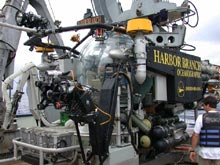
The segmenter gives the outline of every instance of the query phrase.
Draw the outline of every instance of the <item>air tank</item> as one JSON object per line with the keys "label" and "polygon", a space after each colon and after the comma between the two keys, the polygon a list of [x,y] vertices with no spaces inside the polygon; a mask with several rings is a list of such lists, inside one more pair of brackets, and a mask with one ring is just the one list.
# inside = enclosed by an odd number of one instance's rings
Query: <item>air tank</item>
{"label": "air tank", "polygon": [[151,122],[149,121],[147,121],[147,119],[142,120],[138,117],[135,115],[133,115],[131,116],[132,120],[135,124],[143,133],[148,134],[151,129]]}
{"label": "air tank", "polygon": [[203,62],[202,60],[202,73],[207,73],[205,74],[213,75],[217,73],[219,73],[218,70],[218,66],[211,64],[210,64],[208,60],[204,60]]}

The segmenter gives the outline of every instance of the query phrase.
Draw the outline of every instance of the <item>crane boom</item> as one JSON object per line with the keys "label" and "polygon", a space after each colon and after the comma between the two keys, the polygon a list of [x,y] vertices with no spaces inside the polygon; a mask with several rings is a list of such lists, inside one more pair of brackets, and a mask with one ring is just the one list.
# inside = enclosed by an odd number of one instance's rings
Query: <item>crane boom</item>
{"label": "crane boom", "polygon": [[[16,15],[18,11],[25,13],[28,7],[28,5],[30,5],[35,9],[38,14],[47,19],[49,23],[47,28],[54,29],[56,28],[54,24],[54,22],[50,14],[46,4],[45,1],[39,0],[26,0],[22,1],[13,0],[9,1],[6,1],[2,9],[2,12],[0,16],[0,71],[0,78],[1,76],[0,86],[2,86],[2,81],[4,80],[10,75],[14,73],[14,61],[20,40],[22,30],[27,32],[28,28],[22,28],[24,27],[19,28],[17,25],[16,19]],[[0,88],[0,125],[2,125],[3,118],[5,110],[5,104],[3,101],[2,91]],[[60,35],[61,34],[51,34],[50,39],[54,44],[63,46],[64,44]],[[13,80],[8,87],[10,89],[14,88],[13,87]],[[62,53],[60,49],[56,49],[57,54]],[[32,29],[33,31],[36,29]],[[15,27],[17,26],[18,28]]]}
{"label": "crane boom", "polygon": [[121,4],[115,0],[93,0],[93,1],[95,8],[96,11],[98,15],[104,15],[106,19],[107,22],[112,23],[110,22],[115,22],[118,16],[122,14],[123,12],[121,6]]}

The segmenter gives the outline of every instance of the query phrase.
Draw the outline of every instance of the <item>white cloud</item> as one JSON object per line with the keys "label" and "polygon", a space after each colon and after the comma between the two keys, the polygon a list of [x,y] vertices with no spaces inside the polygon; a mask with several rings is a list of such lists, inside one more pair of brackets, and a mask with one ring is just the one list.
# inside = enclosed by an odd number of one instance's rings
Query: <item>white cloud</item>
{"label": "white cloud", "polygon": [[[203,0],[192,0],[198,10],[199,14],[199,23],[197,27],[192,29],[187,25],[187,31],[185,41],[188,44],[194,45],[197,50],[188,52],[187,53],[201,57],[202,60],[209,60],[212,64],[220,65],[220,58],[217,57],[220,55],[220,27],[219,20],[220,16],[219,7],[216,3],[217,1],[211,0],[207,1]],[[79,1],[69,0],[50,0],[53,11],[55,15],[55,19],[59,20],[63,23],[60,25],[64,27],[67,26],[71,26],[75,25],[78,20],[82,19],[85,12],[87,8],[91,8],[90,0],[83,0]],[[29,47],[22,45],[28,39],[27,35],[23,31],[22,35],[17,53],[15,62],[16,68],[15,72],[19,68],[20,68],[26,63],[31,61],[35,63],[36,65],[40,63],[41,59],[40,58],[41,54],[36,53],[28,51]],[[69,41],[73,32],[65,33],[62,34],[64,42],[67,46],[73,46],[73,43]],[[122,4],[124,10],[129,9],[132,0],[119,0]],[[179,7],[184,0],[170,0],[170,2],[176,2]],[[4,1],[0,0],[0,7],[4,5]],[[194,24],[195,19],[191,19],[190,23]]]}
{"label": "white cloud", "polygon": [[[91,5],[90,0],[85,0],[84,3],[76,3],[70,0],[64,0],[62,1],[49,1],[51,2],[51,8],[50,9],[49,3],[48,6],[48,10],[52,13],[51,9],[52,9],[56,20],[62,21],[61,22],[61,26],[63,27],[76,25],[76,21],[83,19],[83,16],[86,11],[87,8],[91,8]],[[33,50],[32,52],[30,51],[28,46],[24,46],[23,43],[28,40],[28,38],[25,32],[22,32],[22,37],[21,37],[16,57],[15,65],[16,63],[16,68],[18,68],[22,67],[25,63],[30,62],[32,62],[37,65],[40,64],[41,60],[41,54],[37,53]],[[74,43],[70,41],[71,36],[75,33],[73,32],[67,32],[61,34],[62,39],[64,40],[64,44],[71,47],[74,46]],[[31,7],[30,7],[26,10],[30,11],[36,10]]]}
{"label": "white cloud", "polygon": [[[196,7],[198,12],[199,18],[198,26],[194,28],[187,26],[186,25],[187,29],[185,38],[185,42],[196,47],[196,50],[187,52],[187,53],[195,55],[201,57],[202,60],[207,60],[207,59],[213,64],[220,65],[220,58],[217,57],[220,55],[220,46],[219,48],[220,42],[220,27],[219,20],[220,16],[219,7],[214,0],[205,1],[203,0],[191,0],[191,1],[195,6]],[[178,6],[184,1],[180,0],[170,0],[170,2],[176,2]],[[195,21],[196,16],[193,17],[195,18],[190,18],[189,22],[194,25],[196,20]],[[190,4],[190,8],[194,10],[193,6],[191,5]]]}
{"label": "white cloud", "polygon": [[196,46],[196,51],[193,53],[198,56],[199,56],[204,60],[208,59],[211,63],[218,65],[220,65],[220,60],[218,57],[220,54],[220,46],[219,48],[220,42],[220,37],[219,39],[220,33],[220,27],[219,20],[220,16],[219,7],[214,0],[206,1],[202,1],[194,0],[193,2],[197,8],[199,15],[199,23],[197,27],[193,29],[188,29],[189,33],[186,34],[186,38],[187,42]]}
{"label": "white cloud", "polygon": [[211,63],[216,65],[220,65],[220,59],[219,57],[220,53],[219,44],[220,44],[219,42],[205,41],[191,41],[193,42],[189,42],[196,47],[196,50],[193,52],[189,52],[189,54],[191,54],[201,57],[202,60],[209,60],[210,62]]}
{"label": "white cloud", "polygon": [[[220,65],[220,59],[216,57],[220,56],[220,37],[219,39],[220,33],[220,27],[219,20],[220,16],[219,7],[214,0],[207,1],[201,0],[190,0],[196,7],[198,11],[199,15],[199,25],[195,28],[190,28],[188,25],[186,34],[185,41],[188,44],[194,45],[196,48],[196,50],[192,52],[192,51],[186,53],[195,55],[200,56],[202,60],[209,59],[212,64]],[[85,12],[87,8],[91,8],[91,0],[84,0],[80,3],[76,3],[72,0],[54,1],[50,0],[54,15],[56,19],[61,21],[63,27],[67,26],[71,26],[75,25],[78,20],[82,19]],[[40,54],[36,55],[32,52],[28,51],[29,47],[23,46],[23,42],[28,38],[23,34],[17,55],[16,60],[16,65],[23,65],[27,61],[33,61],[39,64],[40,60]],[[64,43],[70,47],[74,45],[70,40],[71,36],[74,32],[67,33],[63,33],[62,38],[64,39]],[[122,4],[125,10],[129,8],[132,0],[119,0]],[[169,0],[175,3],[179,6],[184,0]],[[195,20],[191,18],[190,23],[194,24]],[[193,9],[193,6],[190,7]]]}

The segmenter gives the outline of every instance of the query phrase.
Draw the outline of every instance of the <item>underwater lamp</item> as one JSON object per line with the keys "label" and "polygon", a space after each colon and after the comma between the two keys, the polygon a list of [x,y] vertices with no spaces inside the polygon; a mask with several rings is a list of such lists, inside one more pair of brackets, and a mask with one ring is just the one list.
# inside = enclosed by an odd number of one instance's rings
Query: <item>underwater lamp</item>
{"label": "underwater lamp", "polygon": [[48,22],[48,20],[46,18],[36,15],[31,12],[26,13],[19,11],[18,10],[15,16],[15,20],[18,26],[24,26],[30,28],[35,28],[33,27],[43,29],[47,28]]}

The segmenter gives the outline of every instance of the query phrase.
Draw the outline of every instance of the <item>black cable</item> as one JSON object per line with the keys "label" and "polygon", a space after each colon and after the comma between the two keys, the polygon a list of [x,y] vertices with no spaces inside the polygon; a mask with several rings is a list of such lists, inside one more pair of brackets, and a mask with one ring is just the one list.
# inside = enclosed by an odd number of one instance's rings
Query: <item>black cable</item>
{"label": "black cable", "polygon": [[17,51],[16,50],[12,45],[7,42],[3,40],[0,40],[0,42],[7,44],[9,47],[13,49],[13,51]]}
{"label": "black cable", "polygon": [[2,10],[1,8],[2,12],[5,7],[11,7],[21,12],[22,12],[20,9],[14,6],[9,4],[5,4],[2,8]]}
{"label": "black cable", "polygon": [[93,24],[77,25],[76,26],[62,27],[55,29],[50,29],[42,31],[41,31],[38,33],[36,33],[36,36],[43,37],[45,37],[51,34],[61,33],[63,32],[74,31],[86,29],[92,29],[101,28],[112,31],[118,32],[124,34],[126,34],[126,29],[123,29],[119,27],[114,26],[110,24],[99,23],[95,23]]}
{"label": "black cable", "polygon": [[90,30],[86,36],[78,43],[70,50],[72,52],[73,51],[81,44],[89,37],[94,34],[94,31],[92,30]]}
{"label": "black cable", "polygon": [[[131,143],[136,153],[139,154],[137,147],[136,148],[134,138],[131,128],[129,126],[129,122],[131,118],[132,112],[132,110],[130,109],[126,123],[126,125],[129,135],[130,133],[131,139]],[[123,72],[119,72],[116,74],[114,74],[113,77],[116,75],[117,76],[121,75],[125,77],[127,80],[129,84],[129,88],[131,93],[130,92],[131,102],[131,109],[133,106],[132,97],[133,93],[132,95],[133,91],[133,87],[131,81],[127,75],[127,74]]]}
{"label": "black cable", "polygon": [[191,27],[194,28],[198,25],[199,19],[198,11],[194,4],[190,1],[187,2],[190,3],[192,5],[195,10],[196,11],[190,10],[194,13],[190,15],[188,15],[188,19],[191,15],[192,16],[196,14],[197,18],[195,25],[193,25],[189,24],[189,20],[188,22],[183,22],[185,23]]}
{"label": "black cable", "polygon": [[[128,130],[129,135],[130,133],[131,139],[131,143],[133,147],[137,154],[139,154],[137,147],[136,148],[134,138],[131,128],[129,126],[129,122],[131,118],[132,112],[132,108],[130,109],[126,123],[126,126]],[[127,76],[125,76],[129,83],[130,92],[131,102],[131,108],[133,107],[133,101],[132,103],[133,98],[132,100],[133,93],[132,95],[133,92],[133,89],[132,84],[130,80]],[[124,75],[123,73],[122,75]]]}
{"label": "black cable", "polygon": [[89,165],[89,164],[86,159],[83,146],[82,141],[80,134],[79,127],[78,126],[78,122],[76,122],[74,121],[76,129],[78,140],[79,143],[82,156],[83,162],[84,163],[87,165]]}
{"label": "black cable", "polygon": [[[7,45],[14,50],[13,51],[9,53],[15,53],[16,51],[16,50],[12,45],[7,42],[3,40],[0,40],[0,42],[1,42]],[[15,57],[17,55],[15,55],[11,57],[8,57],[9,61],[8,59],[6,66],[4,67],[8,67],[11,63]]]}
{"label": "black cable", "polygon": [[16,115],[17,110],[19,105],[20,99],[21,101],[22,96],[24,93],[25,92],[17,91],[16,91],[13,97],[12,106],[12,114],[15,115]]}
{"label": "black cable", "polygon": [[93,0],[90,1],[91,3],[94,15],[97,16],[97,13],[96,13],[94,5]]}
{"label": "black cable", "polygon": [[[187,15],[185,16],[183,15],[182,17],[175,20],[174,21],[174,22],[181,21],[185,24],[189,25],[190,27],[194,28],[198,25],[199,19],[198,11],[194,4],[190,1],[188,1],[193,7],[195,10],[196,11],[190,10],[191,13],[192,11],[192,14],[187,13]],[[198,16],[197,17],[197,19],[195,25],[193,25],[189,24],[189,17],[193,16],[194,15]],[[185,19],[188,18],[188,21],[183,20]]]}
{"label": "black cable", "polygon": [[[186,51],[195,51],[196,49],[196,47],[192,45],[188,44],[184,43],[186,44],[183,44],[180,48],[181,50]],[[187,46],[192,48],[190,49],[185,49],[182,47]]]}

